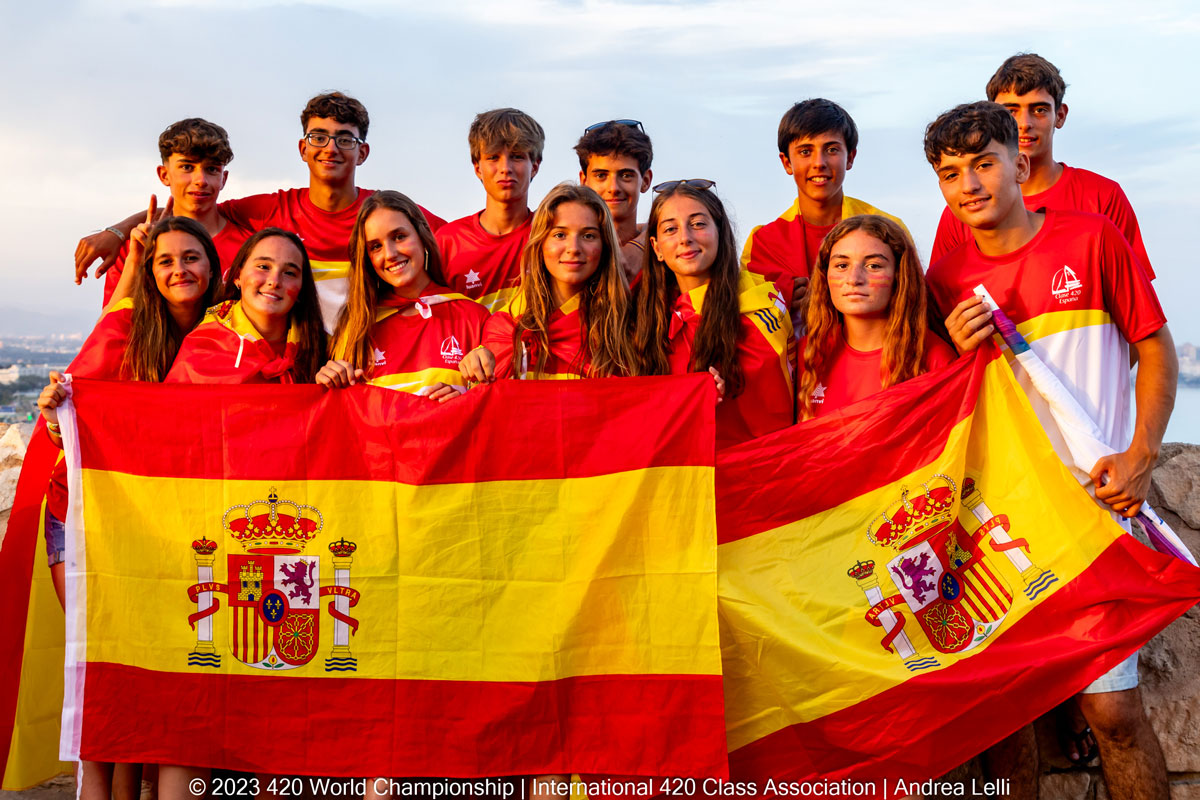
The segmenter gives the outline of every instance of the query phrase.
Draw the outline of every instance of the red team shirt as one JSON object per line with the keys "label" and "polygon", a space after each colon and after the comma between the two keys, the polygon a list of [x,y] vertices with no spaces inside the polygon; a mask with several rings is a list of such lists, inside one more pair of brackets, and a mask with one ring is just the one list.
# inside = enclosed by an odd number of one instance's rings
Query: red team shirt
{"label": "red team shirt", "polygon": [[[251,235],[251,231],[241,227],[227,219],[226,224],[212,239],[220,262],[221,278],[227,273],[237,252],[245,241]],[[105,274],[103,305],[107,306],[120,279],[128,251],[128,242],[122,244],[117,259]]]}
{"label": "red team shirt", "polygon": [[[839,334],[836,341],[826,376],[817,384],[812,396],[812,408],[814,417],[825,416],[853,403],[882,391],[881,375],[882,349],[870,351],[859,351],[851,348]],[[935,334],[927,332],[925,340],[925,352],[920,366],[923,372],[933,371],[951,363],[957,358],[956,351]],[[800,348],[802,353],[807,340],[802,340]]]}
{"label": "red team shirt", "polygon": [[[792,368],[787,349],[793,338],[793,330],[786,304],[775,285],[743,270],[740,277],[739,295],[742,329],[738,340],[737,357],[745,379],[744,391],[736,398],[727,397],[717,407],[717,449],[726,447],[790,426],[794,420]],[[670,342],[668,354],[671,374],[686,374],[690,372],[694,341],[701,319],[707,285],[678,296],[673,310],[669,332]]]}
{"label": "red team shirt", "polygon": [[[236,224],[254,231],[269,227],[277,227],[297,233],[303,241],[312,265],[326,331],[332,332],[347,296],[349,265],[349,239],[361,205],[375,191],[359,188],[356,203],[336,213],[325,212],[310,201],[308,188],[292,188],[269,194],[257,195],[221,203],[218,210]],[[436,232],[446,222],[422,207],[422,211],[431,229]]]}
{"label": "red team shirt", "polygon": [[199,325],[185,337],[171,369],[164,382],[240,384],[265,383],[295,383],[293,369],[297,351],[298,338],[294,324],[281,351],[277,351],[269,342],[262,339],[244,313],[239,301],[225,301],[209,310]]}
{"label": "red team shirt", "polygon": [[[1031,241],[1013,253],[992,257],[981,254],[973,241],[954,250],[930,267],[926,279],[940,311],[946,313],[972,294],[973,287],[982,283],[1036,352],[1096,422],[1110,447],[1119,452],[1128,448],[1132,432],[1129,342],[1138,342],[1162,328],[1166,320],[1151,282],[1125,238],[1108,218],[1095,214],[1067,211],[1047,211],[1042,227]],[[1013,369],[1061,459],[1070,466],[1070,454],[1045,402],[1031,386],[1023,367],[1013,360]],[[1073,470],[1082,483],[1088,482],[1086,472]]]}
{"label": "red team shirt", "polygon": [[522,253],[529,237],[532,219],[532,213],[521,226],[503,236],[494,236],[483,228],[479,220],[480,212],[446,224],[437,231],[437,240],[447,285],[453,291],[476,300],[493,312],[503,306],[515,293],[520,281]]}
{"label": "red team shirt", "polygon": [[579,294],[574,295],[552,313],[548,326],[549,353],[542,371],[525,372],[536,367],[538,361],[537,340],[531,331],[524,332],[521,339],[522,353],[514,353],[513,338],[516,322],[525,311],[524,296],[517,294],[508,304],[491,316],[484,328],[483,342],[496,358],[495,378],[550,379],[566,379],[586,377],[590,368],[590,358],[587,351],[581,316]]}
{"label": "red team shirt", "polygon": [[[1028,210],[1081,211],[1105,215],[1117,226],[1152,280],[1156,277],[1145,249],[1136,216],[1124,192],[1116,182],[1088,170],[1064,166],[1063,173],[1053,186],[1040,193],[1023,196],[1024,204]],[[972,238],[969,229],[946,208],[942,213],[929,263],[935,263],[956,247]]]}
{"label": "red team shirt", "polygon": [[[482,342],[484,325],[489,315],[485,308],[469,298],[431,284],[422,294],[420,304],[397,297],[393,303],[382,297],[370,335],[375,360],[368,379],[369,384],[424,396],[436,383],[444,383],[465,392],[467,387],[457,367],[463,356]],[[400,312],[407,307],[415,307],[418,313],[409,316]]]}

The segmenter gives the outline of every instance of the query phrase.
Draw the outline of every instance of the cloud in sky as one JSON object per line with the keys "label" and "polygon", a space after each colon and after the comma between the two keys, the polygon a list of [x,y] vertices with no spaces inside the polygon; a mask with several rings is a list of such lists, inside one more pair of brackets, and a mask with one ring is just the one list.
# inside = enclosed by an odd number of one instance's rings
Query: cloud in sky
{"label": "cloud in sky", "polygon": [[779,117],[792,101],[826,95],[848,107],[863,137],[847,190],[903,217],[926,252],[943,204],[919,145],[925,124],[944,108],[981,96],[987,78],[1002,59],[1019,50],[1036,50],[1059,64],[1067,80],[1071,115],[1057,142],[1058,157],[1120,180],[1139,213],[1165,305],[1178,338],[1200,341],[1200,322],[1185,300],[1200,295],[1200,276],[1179,262],[1200,203],[1192,189],[1200,172],[1200,117],[1189,79],[1200,18],[1187,2],[1159,3],[1151,12],[1095,3],[960,4],[927,2],[815,6],[790,2],[617,2],[613,0],[423,3],[359,1],[333,4],[247,1],[80,2],[14,5],[0,43],[4,80],[0,146],[11,155],[1,196],[3,304],[76,310],[84,321],[99,311],[98,281],[81,290],[69,282],[77,238],[142,207],[149,192],[162,190],[154,177],[157,134],[173,120],[199,114],[228,128],[236,154],[225,196],[233,197],[307,182],[296,148],[299,109],[316,92],[339,87],[362,99],[370,110],[372,154],[359,173],[361,186],[401,189],[447,219],[477,211],[483,200],[467,156],[466,129],[476,111],[509,104],[530,111],[548,131],[546,159],[533,187],[535,198],[579,170],[571,148],[585,124],[618,116],[642,119],[655,142],[657,178],[709,176],[735,212],[742,234],[777,215],[794,198],[794,187],[779,167],[774,142]]}

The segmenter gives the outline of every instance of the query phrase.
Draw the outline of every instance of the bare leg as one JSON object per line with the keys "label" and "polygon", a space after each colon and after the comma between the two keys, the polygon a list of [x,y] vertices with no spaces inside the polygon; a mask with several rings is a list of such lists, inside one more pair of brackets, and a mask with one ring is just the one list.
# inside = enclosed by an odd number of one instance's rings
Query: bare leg
{"label": "bare leg", "polygon": [[80,800],[110,800],[113,772],[113,765],[109,763],[88,761],[80,761],[77,770],[77,777]]}
{"label": "bare leg", "polygon": [[[160,765],[158,769],[158,795],[161,800],[195,800],[206,795],[210,783],[211,769],[205,768],[170,765]],[[196,793],[190,783],[195,780],[201,781],[205,791]]]}
{"label": "bare leg", "polygon": [[1092,729],[1100,750],[1102,771],[1110,794],[1115,800],[1167,800],[1169,791],[1165,763],[1160,744],[1145,715],[1140,691],[1137,687],[1129,690],[1079,695],[1080,708]]}
{"label": "bare leg", "polygon": [[385,800],[391,797],[390,788],[390,780],[386,778],[367,778],[365,787],[364,800]]}
{"label": "bare leg", "polygon": [[564,796],[554,790],[553,786],[570,783],[570,775],[553,774],[547,775],[534,776],[531,781],[529,800],[560,800]]}
{"label": "bare leg", "polygon": [[1037,744],[1033,726],[1030,723],[984,752],[983,757],[984,769],[989,778],[1009,779],[1011,790],[1008,796],[1011,800],[1038,800],[1039,782],[1039,764]]}
{"label": "bare leg", "polygon": [[65,565],[62,561],[49,567],[55,591],[61,606],[65,607]]}
{"label": "bare leg", "polygon": [[139,800],[141,795],[141,784],[142,764],[136,764],[118,763],[113,765],[112,782],[112,794],[113,800]]}

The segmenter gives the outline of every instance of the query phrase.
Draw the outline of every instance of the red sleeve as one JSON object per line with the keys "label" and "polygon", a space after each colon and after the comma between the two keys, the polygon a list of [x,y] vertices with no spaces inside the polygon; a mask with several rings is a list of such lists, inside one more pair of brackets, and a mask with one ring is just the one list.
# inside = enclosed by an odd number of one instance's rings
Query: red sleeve
{"label": "red sleeve", "polygon": [[66,371],[76,377],[104,380],[121,380],[121,365],[128,340],[132,317],[133,306],[122,304],[101,317]]}
{"label": "red sleeve", "polygon": [[512,317],[505,311],[499,311],[490,316],[484,325],[482,331],[482,342],[492,353],[496,360],[495,371],[495,379],[513,377],[513,344],[512,339],[515,328],[515,323]]}
{"label": "red sleeve", "polygon": [[955,217],[947,206],[942,212],[929,261],[929,265],[933,264],[964,242],[968,241],[971,237],[967,226]]}
{"label": "red sleeve", "polygon": [[1108,196],[1106,206],[1101,210],[1116,225],[1130,245],[1139,262],[1144,268],[1149,278],[1153,280],[1156,276],[1145,249],[1136,215],[1124,192],[1119,186],[1115,186],[1113,192]]}
{"label": "red sleeve", "polygon": [[439,229],[448,222],[422,206],[418,205],[424,217],[432,232],[436,233]]}
{"label": "red sleeve", "polygon": [[1104,217],[1097,246],[1105,305],[1128,342],[1135,343],[1153,334],[1165,325],[1166,319],[1149,277],[1138,261],[1127,241],[1112,222]]}
{"label": "red sleeve", "polygon": [[281,200],[281,193],[276,193],[255,195],[224,202],[218,205],[219,212],[235,224],[251,231],[257,231],[276,223]]}
{"label": "red sleeve", "polygon": [[116,259],[109,269],[105,272],[105,282],[103,296],[102,308],[107,307],[118,284],[123,271],[124,263],[128,254],[128,241],[122,243]]}
{"label": "red sleeve", "polygon": [[922,363],[923,371],[934,371],[954,362],[958,356],[955,350],[939,336],[932,332],[927,332],[925,343],[926,347]]}

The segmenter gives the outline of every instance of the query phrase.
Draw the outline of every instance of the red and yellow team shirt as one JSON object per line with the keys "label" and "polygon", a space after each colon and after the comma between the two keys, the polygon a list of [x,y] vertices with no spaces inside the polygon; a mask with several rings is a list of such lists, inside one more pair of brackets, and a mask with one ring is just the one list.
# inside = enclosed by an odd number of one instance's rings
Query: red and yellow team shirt
{"label": "red and yellow team shirt", "polygon": [[[228,271],[236,254],[246,239],[251,235],[251,231],[238,225],[227,219],[221,230],[212,238],[220,263],[220,272],[222,279]],[[121,276],[128,251],[128,241],[122,244],[116,261],[105,274],[103,304],[106,308]]]}
{"label": "red and yellow team shirt", "polygon": [[295,383],[293,369],[298,349],[298,332],[295,325],[291,327],[281,352],[260,336],[245,314],[239,301],[230,300],[210,308],[199,325],[185,337],[165,382],[244,384],[257,383]]}
{"label": "red and yellow team shirt", "polygon": [[550,350],[543,371],[528,372],[538,363],[539,342],[531,331],[524,331],[521,336],[520,353],[514,353],[513,335],[516,328],[516,322],[526,310],[524,295],[517,294],[508,304],[491,316],[484,328],[483,343],[496,358],[495,378],[542,379],[569,379],[586,377],[590,368],[590,356],[587,350],[578,294],[571,297],[552,313],[547,330]]}
{"label": "red and yellow team shirt", "polygon": [[[66,371],[73,377],[114,381],[127,379],[122,364],[130,333],[134,304],[132,298],[125,298],[105,310]],[[67,511],[67,473],[63,457],[61,453],[51,475],[47,493],[48,510],[59,520],[65,520]]]}
{"label": "red and yellow team shirt", "polygon": [[[1118,452],[1128,448],[1132,431],[1129,343],[1142,340],[1162,328],[1167,320],[1148,276],[1119,230],[1104,216],[1080,212],[1048,211],[1041,229],[1026,245],[1011,253],[996,257],[984,256],[973,242],[957,248],[930,267],[926,279],[939,310],[945,315],[982,283],[1036,352],[1096,422],[1108,445]],[[1061,459],[1070,466],[1071,460],[1062,436],[1041,395],[1032,389],[1026,371],[1009,355],[1015,373]],[[1073,469],[1080,481],[1086,484],[1088,475]]]}
{"label": "red and yellow team shirt", "polygon": [[[374,361],[368,384],[425,396],[436,383],[443,383],[465,392],[467,387],[457,367],[463,356],[482,343],[484,325],[490,315],[485,308],[473,300],[443,287],[429,285],[416,302],[403,298],[381,299],[370,334]],[[338,358],[346,358],[345,342],[339,342],[334,351]],[[409,306],[418,312],[410,316],[402,313]]]}
{"label": "red and yellow team shirt", "polygon": [[[1100,214],[1109,218],[1122,233],[1151,280],[1156,277],[1145,249],[1136,215],[1125,194],[1118,183],[1088,170],[1073,168],[1063,164],[1064,171],[1052,187],[1040,193],[1022,196],[1027,210],[1079,211]],[[972,238],[969,228],[955,217],[948,207],[943,210],[934,243],[930,263],[935,263],[956,247]]]}
{"label": "red and yellow team shirt", "polygon": [[[828,365],[828,372],[817,384],[812,393],[811,399],[814,418],[828,415],[842,408],[883,390],[881,374],[882,349],[870,351],[859,351],[850,347],[839,333],[836,338]],[[957,357],[955,350],[933,332],[927,332],[925,339],[925,350],[921,364],[922,372],[932,371],[952,363]],[[801,340],[800,349],[802,353],[807,342],[806,338]]]}
{"label": "red and yellow team shirt", "polygon": [[[785,300],[775,285],[754,274],[743,271],[739,279],[739,305],[742,326],[738,342],[737,357],[745,379],[744,391],[736,398],[727,397],[717,407],[717,448],[723,448],[784,428],[794,422],[792,361],[789,357],[789,345],[793,340],[793,328]],[[672,375],[689,373],[694,341],[700,323],[707,284],[679,296],[673,309],[669,333],[670,343],[668,356]]]}
{"label": "red and yellow team shirt", "polygon": [[[819,251],[820,243],[832,227],[814,226],[805,223],[799,211],[798,199],[774,221],[754,228],[746,241],[741,258],[743,267],[774,282],[785,276],[791,278],[808,277]],[[866,202],[844,195],[842,210],[842,219],[864,214],[873,214],[887,217],[904,227],[900,219],[876,208]]]}
{"label": "red and yellow team shirt", "polygon": [[[253,231],[269,227],[277,227],[297,233],[303,241],[313,269],[322,315],[327,332],[332,332],[347,298],[349,266],[349,239],[361,205],[375,191],[360,188],[355,202],[345,209],[332,213],[320,209],[310,201],[308,188],[294,188],[225,202],[219,205],[220,212],[234,222]],[[446,222],[420,206],[431,229],[436,231]]]}
{"label": "red and yellow team shirt", "polygon": [[495,236],[486,231],[479,222],[480,212],[448,223],[436,232],[447,286],[453,291],[476,300],[493,313],[500,308],[515,294],[520,281],[522,254],[530,234],[532,213],[520,227],[504,235]]}

